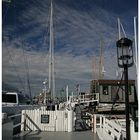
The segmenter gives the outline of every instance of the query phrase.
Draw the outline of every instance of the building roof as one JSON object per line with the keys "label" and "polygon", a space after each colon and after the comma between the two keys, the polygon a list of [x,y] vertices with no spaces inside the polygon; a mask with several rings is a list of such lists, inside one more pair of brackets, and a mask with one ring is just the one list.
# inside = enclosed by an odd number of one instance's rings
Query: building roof
{"label": "building roof", "polygon": [[[121,80],[109,80],[99,79],[97,82],[100,84],[117,84],[121,82]],[[128,84],[135,84],[135,80],[128,80]],[[122,80],[122,84],[125,84],[125,82],[126,81]]]}

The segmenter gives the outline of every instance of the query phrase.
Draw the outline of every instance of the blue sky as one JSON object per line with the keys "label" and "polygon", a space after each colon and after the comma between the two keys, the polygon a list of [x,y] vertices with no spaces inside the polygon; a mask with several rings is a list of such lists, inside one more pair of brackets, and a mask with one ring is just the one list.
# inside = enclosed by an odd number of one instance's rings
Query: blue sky
{"label": "blue sky", "polygon": [[[118,67],[116,61],[116,42],[118,39],[117,18],[119,17],[125,29],[128,38],[134,40],[133,25],[133,17],[138,15],[138,9],[137,0],[116,0],[118,1],[110,0],[53,0],[54,12],[55,40],[55,66],[56,88],[57,93],[68,84],[71,91],[75,91],[76,84],[80,84],[81,90],[84,91],[89,91],[90,82],[93,78],[93,63],[94,57],[99,60],[100,42],[102,39],[103,43],[103,47],[105,66],[105,79],[117,79],[116,74],[116,70]],[[3,16],[2,25],[2,44],[3,48],[2,53],[2,80],[6,83],[19,88],[21,91],[24,86],[24,92],[28,93],[27,84],[26,68],[28,63],[30,81],[32,94],[35,95],[42,91],[43,86],[42,82],[47,78],[48,80],[48,60],[49,38],[48,36],[50,0],[11,0],[11,3],[8,3],[3,0],[2,18]],[[135,67],[130,68],[129,77],[131,79],[135,79]]]}

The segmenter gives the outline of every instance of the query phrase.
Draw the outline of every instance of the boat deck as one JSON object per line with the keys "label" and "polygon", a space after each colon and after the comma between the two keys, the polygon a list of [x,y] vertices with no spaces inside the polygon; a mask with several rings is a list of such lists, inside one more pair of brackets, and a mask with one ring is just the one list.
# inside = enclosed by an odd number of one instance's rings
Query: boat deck
{"label": "boat deck", "polygon": [[34,132],[33,131],[31,132],[28,131],[28,133],[26,132],[22,132],[20,135],[14,136],[13,140],[47,140],[45,139],[50,140],[63,140],[61,139],[66,140],[86,140],[84,139],[89,140],[99,140],[99,139],[98,135],[93,133],[90,131],[86,131],[70,132],[36,132],[38,131]]}

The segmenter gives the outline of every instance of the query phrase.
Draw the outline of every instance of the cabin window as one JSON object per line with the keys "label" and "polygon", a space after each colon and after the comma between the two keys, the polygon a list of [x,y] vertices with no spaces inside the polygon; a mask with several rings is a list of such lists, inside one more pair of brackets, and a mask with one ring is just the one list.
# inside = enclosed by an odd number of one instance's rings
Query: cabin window
{"label": "cabin window", "polygon": [[124,86],[111,86],[111,97],[112,101],[117,101],[118,100],[123,101],[124,99],[124,93],[125,89]]}
{"label": "cabin window", "polygon": [[129,86],[128,89],[129,95],[133,94],[131,92],[131,86]]}
{"label": "cabin window", "polygon": [[17,95],[7,94],[2,94],[2,102],[9,103],[17,103],[16,96]]}
{"label": "cabin window", "polygon": [[103,86],[103,93],[104,95],[108,95],[109,94],[108,91],[108,86]]}
{"label": "cabin window", "polygon": [[27,104],[29,101],[23,94],[18,94],[19,104]]}
{"label": "cabin window", "polygon": [[118,92],[118,88],[120,87],[116,86],[112,86],[111,89],[111,97],[112,101],[115,101],[120,99],[119,93],[120,95],[121,87]]}
{"label": "cabin window", "polygon": [[130,84],[128,88],[129,92],[129,96],[130,95],[134,94],[134,86],[130,86]]}

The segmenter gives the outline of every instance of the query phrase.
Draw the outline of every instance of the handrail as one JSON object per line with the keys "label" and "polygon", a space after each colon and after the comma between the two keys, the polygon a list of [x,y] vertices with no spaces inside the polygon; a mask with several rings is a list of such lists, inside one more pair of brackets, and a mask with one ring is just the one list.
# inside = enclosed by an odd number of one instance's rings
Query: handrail
{"label": "handrail", "polygon": [[[7,118],[9,119],[13,118],[23,115],[21,114],[14,114],[16,115],[12,115]],[[22,125],[24,123],[22,122],[18,123],[13,125],[13,129],[17,127]]]}
{"label": "handrail", "polygon": [[17,114],[9,116],[8,117],[9,119],[14,117],[21,116],[21,114]]}
{"label": "handrail", "polygon": [[[90,125],[92,128],[92,132],[94,133],[98,132],[97,129],[97,128],[102,129],[112,137],[115,138],[119,139],[120,138],[122,134],[122,130],[123,130],[120,124],[119,126],[119,123],[115,123],[115,122],[106,118],[104,118],[106,117],[100,114],[92,114],[88,112],[85,114],[91,116]],[[89,123],[89,121],[86,122]]]}
{"label": "handrail", "polygon": [[19,123],[13,126],[13,128],[15,128],[25,123],[22,123],[24,122],[20,123]]}

